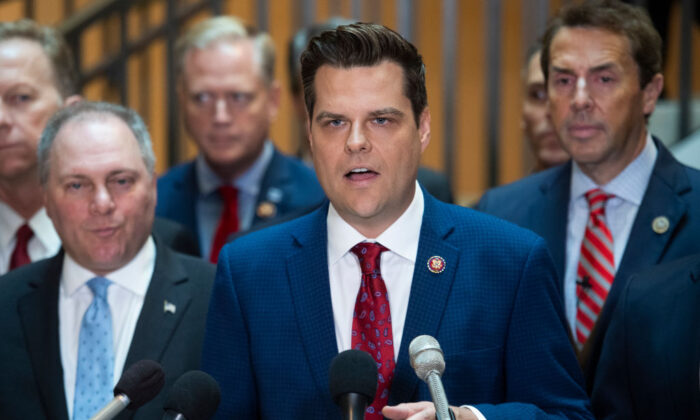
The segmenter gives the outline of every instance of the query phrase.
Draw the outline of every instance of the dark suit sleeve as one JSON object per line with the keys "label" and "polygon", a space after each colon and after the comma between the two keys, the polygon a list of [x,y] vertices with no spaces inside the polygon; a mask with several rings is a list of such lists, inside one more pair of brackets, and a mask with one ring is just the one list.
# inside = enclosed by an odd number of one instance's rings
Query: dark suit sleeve
{"label": "dark suit sleeve", "polygon": [[202,369],[214,377],[220,385],[222,398],[215,418],[225,419],[240,418],[257,418],[256,394],[255,383],[252,370],[252,357],[249,351],[249,334],[235,288],[228,258],[220,258],[212,293],[206,327],[202,359]]}
{"label": "dark suit sleeve", "polygon": [[605,338],[600,360],[597,367],[592,396],[592,401],[594,412],[599,419],[629,419],[636,418],[633,409],[628,370],[626,318],[633,319],[627,312],[627,296],[631,285],[635,281],[631,279],[621,297],[613,316]]}
{"label": "dark suit sleeve", "polygon": [[506,337],[504,359],[506,380],[504,400],[509,402],[501,404],[480,404],[476,406],[488,420],[502,419],[592,419],[588,398],[583,387],[583,379],[568,338],[562,303],[556,285],[556,276],[553,264],[542,239],[538,238],[525,261],[518,284]]}

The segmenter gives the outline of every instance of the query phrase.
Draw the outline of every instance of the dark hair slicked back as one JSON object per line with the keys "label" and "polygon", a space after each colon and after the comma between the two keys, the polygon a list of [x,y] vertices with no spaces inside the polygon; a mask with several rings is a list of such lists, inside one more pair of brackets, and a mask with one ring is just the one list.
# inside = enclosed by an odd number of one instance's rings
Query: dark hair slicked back
{"label": "dark hair slicked back", "polygon": [[421,113],[427,105],[427,95],[425,85],[425,68],[421,56],[414,46],[394,31],[381,25],[369,23],[357,23],[340,26],[334,30],[327,31],[311,39],[308,46],[301,56],[301,73],[307,111],[312,116],[316,99],[314,81],[316,73],[321,66],[326,65],[338,68],[346,68],[377,65],[385,61],[392,61],[402,68],[404,76],[404,93],[411,103],[415,121],[417,125]]}

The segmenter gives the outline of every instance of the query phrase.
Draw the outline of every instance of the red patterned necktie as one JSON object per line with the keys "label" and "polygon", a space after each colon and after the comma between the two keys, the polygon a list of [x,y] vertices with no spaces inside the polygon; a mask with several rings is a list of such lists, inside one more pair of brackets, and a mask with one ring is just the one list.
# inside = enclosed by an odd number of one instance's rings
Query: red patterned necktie
{"label": "red patterned necktie", "polygon": [[228,238],[231,234],[237,232],[239,228],[238,211],[238,192],[236,188],[228,186],[221,186],[218,190],[222,197],[224,205],[220,220],[218,225],[212,245],[210,256],[210,261],[216,264],[221,248],[225,245]]}
{"label": "red patterned necktie", "polygon": [[15,247],[10,259],[9,271],[31,262],[28,252],[28,243],[34,234],[31,228],[27,224],[23,224],[16,232],[16,242]]}
{"label": "red patterned necktie", "polygon": [[374,402],[366,409],[365,420],[383,419],[381,409],[387,405],[390,387],[395,367],[392,326],[387,290],[380,271],[380,263],[381,253],[388,249],[377,243],[363,243],[356,244],[351,250],[358,257],[362,273],[361,285],[356,300],[353,318],[352,336],[351,345],[353,349],[361,350],[370,354],[377,361],[378,371],[378,383]]}
{"label": "red patterned necktie", "polygon": [[587,192],[585,196],[588,202],[590,212],[581,248],[577,273],[577,309],[575,329],[576,339],[580,349],[584,345],[590,334],[603,306],[613,281],[615,272],[612,235],[605,221],[605,205],[607,200],[612,197],[599,189],[594,189]]}

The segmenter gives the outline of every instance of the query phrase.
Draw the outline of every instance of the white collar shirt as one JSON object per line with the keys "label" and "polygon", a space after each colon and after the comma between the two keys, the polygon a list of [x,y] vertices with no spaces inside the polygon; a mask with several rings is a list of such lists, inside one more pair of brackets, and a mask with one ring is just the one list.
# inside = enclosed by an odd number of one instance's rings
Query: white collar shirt
{"label": "white collar shirt", "polygon": [[16,245],[16,232],[23,224],[27,223],[32,230],[34,234],[30,240],[27,248],[29,256],[32,262],[53,256],[60,250],[61,242],[52,223],[43,207],[37,212],[27,221],[26,221],[9,206],[0,200],[0,275],[4,274],[8,271],[11,257]]}
{"label": "white collar shirt", "polygon": [[[121,376],[136,326],[155,267],[156,248],[153,240],[150,236],[141,249],[131,261],[121,268],[105,276],[111,283],[107,290],[107,297],[112,318],[113,344],[115,361],[113,382],[114,386]],[[96,275],[80,265],[65,253],[59,289],[59,331],[60,353],[63,370],[64,387],[69,419],[73,417],[73,409],[80,333],[83,315],[92,302],[93,295],[86,283]]]}
{"label": "white collar shirt", "polygon": [[367,238],[342,219],[334,207],[330,204],[327,218],[328,262],[335,333],[339,352],[350,349],[354,307],[361,282],[361,271],[357,257],[349,250],[359,242],[377,242],[389,249],[381,254],[380,268],[387,290],[392,322],[395,361],[397,360],[407,311],[424,209],[424,198],[421,190],[416,182],[414,198],[404,213],[388,228],[376,238]]}
{"label": "white collar shirt", "polygon": [[[576,276],[581,246],[590,210],[584,193],[595,188],[601,188],[605,193],[615,195],[605,203],[605,219],[613,238],[614,265],[616,270],[620,263],[628,241],[634,221],[648,185],[658,153],[650,134],[647,134],[646,143],[642,151],[625,169],[606,185],[598,186],[592,179],[585,175],[577,164],[573,161],[570,188],[571,193],[568,205],[568,217],[566,241],[566,260],[564,282],[564,292],[566,315],[570,328],[574,332],[577,308],[576,285]],[[634,246],[644,246],[644,244],[634,244]]]}

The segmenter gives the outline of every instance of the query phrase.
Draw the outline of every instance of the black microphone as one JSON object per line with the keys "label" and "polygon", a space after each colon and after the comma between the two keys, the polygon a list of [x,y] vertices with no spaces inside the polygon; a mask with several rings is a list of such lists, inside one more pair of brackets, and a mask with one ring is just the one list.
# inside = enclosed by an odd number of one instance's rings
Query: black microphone
{"label": "black microphone", "polygon": [[428,335],[422,335],[413,339],[409,346],[409,350],[410,362],[415,371],[417,376],[427,384],[435,406],[436,416],[437,420],[444,420],[455,419],[454,414],[450,408],[447,399],[441,379],[441,376],[445,368],[445,363],[442,351],[436,339]]}
{"label": "black microphone", "polygon": [[221,395],[219,386],[215,379],[208,374],[198,370],[192,370],[184,374],[176,380],[169,392],[169,394],[163,408],[165,412],[162,420],[208,420],[213,417],[219,405]]}
{"label": "black microphone", "polygon": [[350,349],[338,354],[331,363],[329,375],[329,387],[333,400],[341,408],[344,420],[363,420],[366,408],[374,399],[377,387],[377,365],[374,359],[367,353],[363,351]]}
{"label": "black microphone", "polygon": [[114,399],[93,416],[90,420],[109,420],[115,417],[126,408],[134,410],[139,408],[152,399],[159,393],[164,384],[164,373],[159,363],[151,360],[142,360],[135,363],[124,372],[114,389]]}

